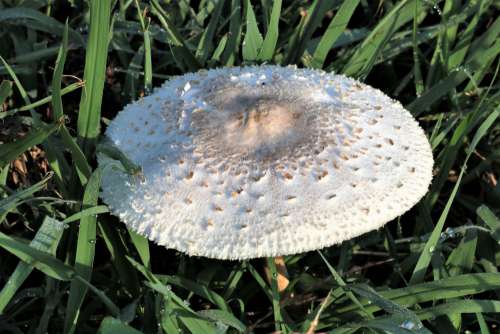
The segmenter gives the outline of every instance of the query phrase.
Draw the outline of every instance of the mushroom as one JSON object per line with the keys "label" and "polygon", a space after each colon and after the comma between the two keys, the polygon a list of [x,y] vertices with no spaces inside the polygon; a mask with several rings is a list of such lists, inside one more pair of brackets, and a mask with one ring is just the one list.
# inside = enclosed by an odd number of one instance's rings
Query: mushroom
{"label": "mushroom", "polygon": [[[427,191],[432,177],[433,158],[428,140],[415,119],[400,103],[391,99],[380,91],[350,78],[321,71],[277,66],[256,66],[207,70],[175,77],[149,95],[125,107],[109,125],[106,135],[117,148],[142,169],[143,178],[136,178],[117,168],[105,168],[102,187],[102,197],[112,211],[130,228],[159,244],[192,255],[221,259],[246,259],[262,257],[275,257],[323,248],[377,229],[408,210],[418,202]],[[98,163],[105,164],[111,159],[100,154]]]}

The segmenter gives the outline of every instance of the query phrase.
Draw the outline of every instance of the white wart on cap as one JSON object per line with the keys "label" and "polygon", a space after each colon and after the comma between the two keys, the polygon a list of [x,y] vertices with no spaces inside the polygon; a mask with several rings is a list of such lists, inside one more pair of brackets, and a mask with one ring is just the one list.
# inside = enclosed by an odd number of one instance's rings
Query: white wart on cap
{"label": "white wart on cap", "polygon": [[[142,167],[143,179],[135,178],[115,168],[106,168],[102,186],[102,197],[114,213],[131,228],[159,244],[190,254],[222,259],[240,259],[291,254],[327,247],[378,228],[411,208],[426,193],[432,177],[433,160],[430,146],[423,131],[408,111],[378,90],[344,76],[292,67],[261,66],[211,70],[175,77],[149,96],[127,106],[109,125],[106,135],[133,162]],[[108,157],[100,156],[100,163],[105,164]]]}

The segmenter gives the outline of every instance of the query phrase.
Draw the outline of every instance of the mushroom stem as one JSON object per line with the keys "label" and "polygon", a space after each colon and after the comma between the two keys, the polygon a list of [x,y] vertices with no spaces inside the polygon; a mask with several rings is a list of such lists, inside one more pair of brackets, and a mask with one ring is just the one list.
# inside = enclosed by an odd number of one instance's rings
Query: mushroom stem
{"label": "mushroom stem", "polygon": [[[275,262],[277,277],[276,276],[278,291],[281,295],[283,293],[289,284],[288,274],[285,262],[283,256],[273,257],[274,264]],[[271,271],[268,265],[266,265],[265,270],[267,279],[270,284],[272,283],[272,278]]]}

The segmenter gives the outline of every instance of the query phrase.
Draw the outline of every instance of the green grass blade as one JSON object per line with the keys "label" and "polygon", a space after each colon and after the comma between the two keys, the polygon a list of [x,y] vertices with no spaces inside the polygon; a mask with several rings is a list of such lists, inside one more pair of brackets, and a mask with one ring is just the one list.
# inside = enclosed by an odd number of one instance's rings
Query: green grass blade
{"label": "green grass blade", "polygon": [[111,262],[116,270],[122,286],[130,295],[137,296],[139,293],[139,283],[137,275],[130,264],[126,257],[128,253],[123,241],[120,237],[120,231],[109,221],[101,219],[98,223],[99,228],[107,248],[111,255]]}
{"label": "green grass blade", "polygon": [[290,64],[299,62],[314,32],[321,23],[328,10],[332,7],[332,3],[328,1],[315,0],[308,8],[305,13],[307,13],[302,18],[292,38],[292,42],[290,43],[289,52],[286,57],[285,62],[286,64]]}
{"label": "green grass blade", "polygon": [[165,285],[145,267],[129,257],[126,257],[132,265],[148,279],[146,285],[164,296],[165,302],[165,313],[169,317],[174,317],[181,321],[191,333],[217,333],[215,327],[212,322],[202,318],[200,315],[195,312],[174,293],[171,288],[170,288]]}
{"label": "green grass blade", "polygon": [[443,25],[443,28],[438,36],[434,50],[432,56],[430,57],[429,68],[426,79],[425,84],[426,88],[432,86],[435,84],[435,79],[438,75],[440,69],[444,67],[444,58],[447,53],[446,42],[447,35],[446,34],[446,28],[447,22],[445,15],[440,11],[441,20],[441,24]]}
{"label": "green grass blade", "polygon": [[69,27],[66,21],[63,34],[62,43],[59,49],[54,70],[53,74],[52,83],[53,96],[52,97],[53,117],[56,121],[64,117],[63,110],[62,98],[61,93],[61,85],[62,79],[66,58],[68,46],[68,31]]}
{"label": "green grass blade", "polygon": [[480,327],[481,334],[490,334],[490,332],[487,324],[482,314],[481,313],[477,313],[475,314],[478,320],[478,323]]}
{"label": "green grass blade", "polygon": [[214,37],[216,30],[218,24],[221,17],[222,10],[225,4],[225,0],[218,0],[215,5],[215,7],[211,14],[211,18],[202,35],[197,48],[196,53],[196,57],[200,64],[205,64],[208,58],[210,53],[213,49],[214,43]]}
{"label": "green grass blade", "polygon": [[354,285],[350,285],[348,288],[359,296],[363,297],[370,301],[381,309],[382,309],[389,313],[398,315],[402,318],[413,322],[417,326],[423,327],[418,318],[413,312],[402,306],[390,300],[385,298],[374,290],[369,286],[365,284],[356,284]]}
{"label": "green grass blade", "polygon": [[11,161],[15,159],[21,154],[29,149],[34,146],[40,144],[46,140],[51,134],[55,132],[60,128],[60,124],[52,124],[48,125],[44,124],[40,124],[40,126],[31,130],[27,135],[20,139],[14,142],[1,145],[0,148],[0,165],[5,165]]}
{"label": "green grass blade", "polygon": [[[87,281],[91,281],[93,263],[95,254],[96,234],[96,225],[97,219],[96,215],[88,215],[83,217],[80,221],[75,262],[75,272],[81,277]],[[66,311],[65,324],[65,333],[72,333],[75,331],[80,310],[87,291],[86,286],[82,284],[80,280],[73,280],[71,284],[68,303]],[[101,172],[98,168],[91,176],[88,182],[82,201],[83,209],[87,209],[96,205],[98,201],[100,182],[101,184]]]}
{"label": "green grass blade", "polygon": [[458,178],[452,192],[432,233],[431,236],[426,243],[413,272],[412,276],[410,280],[410,284],[420,283],[424,280],[425,274],[428,267],[434,254],[434,250],[438,245],[439,238],[444,226],[444,224],[448,215],[452,204],[456,195],[466,168],[467,163],[472,153],[479,142],[500,115],[500,106],[497,109],[493,111],[481,125],[477,131],[469,147],[468,152]]}
{"label": "green grass blade", "polygon": [[121,151],[109,140],[104,140],[99,143],[97,149],[97,153],[102,154],[108,158],[113,160],[119,161],[125,170],[125,172],[131,175],[137,175],[141,173],[141,167],[135,164]]}
{"label": "green grass blade", "polygon": [[310,65],[314,68],[322,68],[329,51],[331,50],[334,44],[342,34],[360,1],[358,0],[345,0],[328,26],[314,52],[313,58]]}
{"label": "green grass blade", "polygon": [[136,53],[134,54],[129,63],[125,76],[124,89],[124,93],[126,97],[126,101],[129,102],[136,99],[139,91],[140,84],[139,79],[141,72],[144,73],[142,70],[142,62],[144,58],[144,46],[140,46]]}
{"label": "green grass blade", "polygon": [[250,0],[244,0],[244,8],[246,19],[246,25],[245,38],[244,36],[242,51],[244,61],[252,61],[256,60],[260,50],[262,46],[263,40],[262,36],[258,28],[256,19],[254,11]]}
{"label": "green grass blade", "polygon": [[451,276],[456,276],[460,274],[469,272],[471,271],[475,261],[475,257],[477,246],[478,239],[477,230],[467,230],[464,236],[461,241],[453,250],[450,254],[446,262],[447,274]]}
{"label": "green grass blade", "polygon": [[[17,73],[20,75],[32,75],[33,73],[32,69],[31,68],[27,66],[22,66],[14,65],[10,67]],[[8,75],[9,73],[9,71],[5,66],[1,65],[0,66],[0,75]]]}
{"label": "green grass blade", "polygon": [[[3,200],[5,194],[6,197],[7,196],[7,192],[1,187],[6,185],[10,170],[10,164],[6,164],[6,165],[0,168],[0,200]],[[0,222],[2,221],[0,218]]]}
{"label": "green grass blade", "polygon": [[177,275],[168,275],[170,276],[162,275],[156,275],[162,282],[174,285],[185,289],[201,297],[206,299],[224,311],[229,312],[230,308],[222,296],[211,290],[207,287],[194,281],[181,277]]}
{"label": "green grass blade", "polygon": [[474,6],[476,8],[475,13],[472,19],[468,24],[466,28],[460,35],[460,39],[455,46],[454,51],[450,55],[448,59],[448,69],[452,69],[457,67],[462,63],[467,53],[470,48],[471,42],[474,36],[474,30],[476,29],[480,19],[490,4],[491,6],[491,1],[475,1]]}
{"label": "green grass blade", "polygon": [[261,61],[267,61],[272,60],[276,47],[278,39],[279,33],[279,21],[281,13],[282,4],[282,0],[274,0],[273,3],[269,25],[268,24],[266,35],[262,44],[262,47],[259,52],[257,59]]}
{"label": "green grass blade", "polygon": [[183,330],[180,325],[177,317],[173,316],[169,313],[163,312],[162,317],[161,315],[160,323],[162,328],[165,333],[171,333],[182,332]]}
{"label": "green grass blade", "polygon": [[[367,75],[371,69],[384,46],[398,29],[409,21],[414,18],[415,5],[415,0],[398,2],[382,20],[373,28],[371,32],[364,40],[345,66],[342,71],[346,75],[359,77]],[[425,14],[425,7],[420,1],[418,10],[423,17]]]}
{"label": "green grass blade", "polygon": [[[0,56],[0,60],[7,71],[7,72],[11,77],[15,84],[20,94],[24,101],[27,105],[31,104],[28,94],[21,83],[18,77],[13,69],[1,55]],[[32,116],[36,125],[39,120],[39,116],[33,113],[32,112]]]}
{"label": "green grass blade", "polygon": [[[467,274],[446,278],[436,281],[426,282],[398,289],[389,289],[377,291],[381,296],[401,305],[409,306],[430,301],[435,301],[477,294],[497,289],[500,283],[500,275],[497,273],[481,273],[477,274]],[[337,308],[337,312],[341,315],[350,312],[356,311],[359,307],[351,303],[351,305]],[[374,312],[380,309],[378,306],[370,304],[368,300],[361,300],[362,304],[367,311]]]}
{"label": "green grass blade", "polygon": [[18,65],[25,64],[31,64],[35,63],[52,58],[52,57],[57,56],[60,46],[56,46],[45,48],[47,49],[38,49],[31,52],[16,55],[15,57],[9,60],[9,61]]}
{"label": "green grass blade", "polygon": [[146,17],[145,16],[147,8],[142,12],[138,0],[135,0],[135,4],[137,9],[140,22],[143,34],[144,42],[144,84],[146,96],[152,92],[152,66],[151,45],[151,41],[149,29],[149,21],[147,24],[145,21]]}
{"label": "green grass blade", "polygon": [[194,71],[201,67],[196,58],[190,50],[180,34],[177,30],[167,14],[161,6],[157,0],[152,0],[153,15],[155,14],[167,33],[170,41],[175,47],[173,51],[178,51],[178,54],[176,58],[181,59],[187,66],[189,70]]}
{"label": "green grass blade", "polygon": [[5,80],[1,82],[0,87],[0,112],[3,112],[3,105],[8,96],[12,93],[12,87],[13,85],[11,81],[10,81]]}
{"label": "green grass blade", "polygon": [[65,125],[63,124],[60,131],[61,137],[63,142],[66,147],[71,153],[80,182],[83,186],[86,184],[91,173],[91,168],[83,152],[78,145],[75,139],[71,135]]}
{"label": "green grass blade", "polygon": [[78,212],[64,219],[62,222],[66,224],[71,223],[75,221],[83,219],[84,217],[96,215],[106,213],[110,212],[109,211],[108,207],[104,205],[96,205],[98,206],[89,207]]}
{"label": "green grass blade", "polygon": [[308,314],[307,320],[302,323],[302,328],[301,328],[303,332],[312,330],[310,329],[312,328],[313,329],[317,328],[320,323],[320,321],[322,314],[333,302],[333,297],[334,291],[332,288],[328,293],[327,295],[316,309],[312,312]]}
{"label": "green grass blade", "polygon": [[[22,25],[29,29],[34,29],[58,36],[62,36],[64,29],[64,25],[55,19],[40,12],[34,9],[17,7],[19,8],[3,8],[0,12],[0,23],[7,24]],[[84,45],[82,36],[77,32],[70,28],[69,35],[72,41],[80,45]]]}
{"label": "green grass blade", "polygon": [[[7,213],[12,210],[22,201],[28,198],[32,197],[33,194],[45,188],[53,173],[49,173],[45,178],[38,182],[25,189],[18,190],[7,197],[0,200],[0,222],[2,222]],[[2,172],[2,175],[4,170],[9,170],[5,166]]]}
{"label": "green grass blade", "polygon": [[23,241],[20,241],[0,232],[0,246],[26,263],[31,265],[48,276],[58,280],[69,281],[74,275],[74,271],[71,267],[66,265],[62,262],[46,251],[42,251],[34,247]]}
{"label": "green grass blade", "polygon": [[[447,29],[444,29],[444,44],[445,48],[443,57],[445,65],[448,66],[449,62],[448,57],[449,57],[450,45],[453,45],[457,35],[458,25],[456,22],[451,21],[451,16],[459,12],[463,12],[465,9],[460,7],[462,1],[452,0],[446,0],[443,9],[442,14],[443,26]],[[475,1],[471,1],[472,3]]]}
{"label": "green grass blade", "polygon": [[220,39],[219,43],[213,53],[211,58],[209,62],[209,66],[213,66],[213,64],[218,63],[220,62],[222,54],[223,54],[224,50],[226,47],[228,39],[228,37],[229,36],[225,35]]}
{"label": "green grass blade", "polygon": [[414,64],[413,69],[414,77],[415,91],[417,96],[421,95],[424,89],[424,85],[420,65],[419,55],[419,51],[417,39],[418,22],[419,10],[419,2],[415,0],[415,7],[413,19],[413,29],[412,33],[413,55]]}
{"label": "green grass blade", "polygon": [[268,0],[260,0],[260,5],[262,12],[262,23],[264,27],[265,28],[263,29],[267,31],[270,23],[271,18],[271,12],[270,10],[272,6],[273,2],[274,1]]}
{"label": "green grass blade", "polygon": [[[51,102],[53,98],[52,94],[34,102],[21,107],[12,109],[11,111],[13,112],[17,112],[28,111],[38,107],[42,106]],[[83,82],[77,82],[72,84],[71,84],[63,88],[60,93],[61,97],[76,90],[84,86]]]}
{"label": "green grass blade", "polygon": [[476,212],[477,214],[486,225],[490,228],[491,232],[490,232],[492,237],[500,244],[500,219],[485,205],[481,205],[481,206],[477,208]]}
{"label": "green grass blade", "polygon": [[150,269],[151,264],[150,263],[150,255],[149,244],[148,239],[141,235],[129,229],[128,231],[131,239],[138,252],[140,257],[143,264],[146,268]]}
{"label": "green grass blade", "polygon": [[[468,314],[480,312],[491,313],[500,313],[500,302],[495,300],[462,300],[432,307],[416,311],[417,316],[421,320],[434,319],[441,315]],[[391,333],[399,333],[403,334],[410,333],[431,333],[421,325],[401,319],[400,317],[391,316],[389,317],[380,317],[374,320],[359,322],[340,327],[331,332],[336,334],[345,333],[350,329],[371,328],[385,331]]]}
{"label": "green grass blade", "polygon": [[53,113],[54,121],[61,124],[61,132],[62,141],[72,154],[76,169],[82,185],[85,185],[91,173],[91,168],[88,163],[85,156],[70,134],[64,123],[63,102],[62,104],[61,84],[68,46],[68,25],[66,24],[63,35],[63,41],[59,50],[53,75],[52,84],[52,89],[53,93],[52,98]]}
{"label": "green grass blade", "polygon": [[211,321],[206,320],[184,305],[181,299],[174,294],[164,285],[157,283],[148,282],[145,284],[165,297],[165,303],[166,313],[170,313],[170,316],[175,317],[179,321],[193,334],[200,333],[215,334],[217,333],[216,328]]}
{"label": "green grass blade", "polygon": [[[46,216],[42,224],[30,244],[31,247],[37,250],[55,255],[56,249],[64,229],[64,224],[47,216]],[[0,292],[0,313],[1,315],[9,302],[34,268],[31,264],[24,262],[20,262],[14,271],[9,277],[9,279]]]}
{"label": "green grass blade", "polygon": [[[146,278],[149,282],[162,284],[160,279],[155,276],[151,271],[151,270],[142,265],[133,259],[132,257],[126,256],[126,259],[131,265],[134,268]],[[166,289],[169,291],[172,289]],[[173,291],[172,294],[174,294]]]}
{"label": "green grass blade", "polygon": [[[486,32],[474,41],[470,48],[471,51],[467,57],[463,65],[455,69],[446,77],[437,83],[421,96],[406,107],[415,115],[419,114],[429,107],[444,95],[470,77],[470,74],[480,70],[500,53],[500,43],[498,39],[500,32],[500,17],[494,21]],[[454,57],[455,52],[461,52],[457,50],[449,56]],[[472,86],[468,86],[465,90],[470,90]],[[474,78],[476,82],[478,78]]]}
{"label": "green grass blade", "polygon": [[371,320],[358,322],[354,322],[350,324],[336,328],[330,332],[332,334],[363,333],[366,331],[358,331],[361,329],[369,329],[368,333],[385,333],[406,334],[427,333],[431,333],[427,331],[423,333],[422,328],[417,328],[418,331],[413,330],[409,330],[403,327],[411,326],[398,316],[390,316],[388,317],[381,317]]}
{"label": "green grass blade", "polygon": [[129,326],[125,323],[118,319],[109,316],[104,318],[99,327],[97,334],[118,334],[116,333],[125,334],[141,334],[142,332],[135,329]]}
{"label": "green grass blade", "polygon": [[[429,194],[426,198],[426,201],[430,203],[432,207],[437,201],[442,188],[447,180],[447,176],[454,164],[460,149],[460,145],[473,128],[477,125],[478,121],[487,114],[489,110],[496,107],[494,103],[490,105],[489,101],[485,102],[488,93],[485,93],[481,99],[476,104],[472,111],[462,118],[441,154],[440,161],[438,163],[438,167],[441,172],[435,179],[431,186]],[[489,91],[498,74],[498,70],[500,69],[500,63],[499,63],[491,81],[490,87],[486,90]]]}
{"label": "green grass blade", "polygon": [[[466,66],[465,70],[467,75],[468,75],[469,81],[466,87],[465,86],[465,91],[478,91],[478,83],[480,83],[488,72],[490,68],[494,67],[493,63],[500,53],[500,39],[497,39],[495,44],[490,48],[486,50],[482,49],[482,54],[476,59],[482,59],[482,62],[479,62],[477,66],[472,65],[471,70],[476,71],[470,76],[471,71]],[[500,34],[497,35],[500,36]]]}
{"label": "green grass blade", "polygon": [[241,321],[231,314],[227,312],[213,309],[208,310],[204,310],[197,312],[202,316],[211,320],[233,328],[237,330],[238,332],[243,333],[248,329]]}
{"label": "green grass blade", "polygon": [[239,44],[240,44],[242,27],[241,20],[241,4],[240,0],[231,0],[231,11],[228,42],[225,49],[221,57],[221,63],[227,66],[232,66],[235,62],[237,56]]}
{"label": "green grass blade", "polygon": [[241,265],[232,270],[228,278],[223,296],[225,300],[229,299],[234,292],[235,292],[236,288],[242,277],[245,269],[245,264],[244,261]]}
{"label": "green grass blade", "polygon": [[500,43],[497,45],[482,51],[481,59],[477,58],[466,64],[465,67],[460,67],[453,71],[447,76],[429,89],[405,108],[410,110],[414,116],[418,116],[428,108],[438,101],[441,97],[445,95],[462,83],[468,78],[472,78],[469,74],[477,71],[483,67],[484,62],[487,62],[494,58],[500,51]]}
{"label": "green grass blade", "polygon": [[110,24],[111,4],[112,0],[90,0],[90,30],[86,50],[84,77],[85,86],[83,88],[80,104],[77,129],[80,146],[87,157],[90,157],[93,153],[95,144],[100,133],[100,127],[101,107],[106,71],[106,67],[108,48],[108,37]]}
{"label": "green grass blade", "polygon": [[278,289],[278,285],[277,280],[278,274],[276,266],[275,259],[273,258],[267,258],[267,263],[271,276],[271,290],[273,313],[274,313],[275,327],[276,332],[284,333],[288,333],[281,311],[280,300],[280,295]]}
{"label": "green grass blade", "polygon": [[[431,42],[431,40],[435,38],[439,31],[439,26],[433,26],[435,27],[428,28],[424,30],[422,29],[414,34],[412,31],[407,30],[396,33],[393,36],[384,46],[378,57],[374,60],[374,65],[386,64],[393,59],[398,59],[403,52],[409,51],[413,48],[418,52],[418,47],[414,48],[414,46],[423,45]],[[405,77],[402,81],[410,82],[410,80]],[[417,20],[413,20],[414,24],[418,19],[419,12],[417,15]],[[420,63],[419,59],[417,63]]]}
{"label": "green grass blade", "polygon": [[270,301],[273,301],[273,297],[271,292],[269,290],[267,285],[265,281],[262,277],[257,271],[250,263],[246,263],[246,266],[249,272],[253,277],[257,283],[262,289],[265,294],[266,294]]}
{"label": "green grass blade", "polygon": [[347,296],[352,302],[370,318],[373,318],[373,316],[370,312],[366,310],[362,304],[354,294],[348,289],[346,289],[347,285],[342,278],[324,256],[321,251],[318,251],[319,254],[324,262],[327,266],[332,276],[337,284],[343,289],[344,289]]}
{"label": "green grass blade", "polygon": [[496,300],[460,300],[420,310],[416,312],[420,319],[425,320],[434,318],[442,315],[463,314],[468,314],[481,312],[488,313],[500,313],[500,301]]}

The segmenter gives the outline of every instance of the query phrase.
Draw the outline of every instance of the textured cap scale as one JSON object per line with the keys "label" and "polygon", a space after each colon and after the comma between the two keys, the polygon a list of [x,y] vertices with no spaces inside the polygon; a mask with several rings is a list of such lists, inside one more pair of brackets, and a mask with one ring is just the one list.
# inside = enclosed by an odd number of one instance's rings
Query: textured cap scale
{"label": "textured cap scale", "polygon": [[[292,254],[329,246],[378,228],[411,208],[426,192],[432,177],[433,158],[429,144],[423,131],[408,111],[378,90],[344,76],[292,67],[261,66],[202,71],[173,78],[152,94],[127,106],[109,125],[106,135],[129,159],[142,168],[143,179],[135,178],[116,168],[106,168],[102,188],[102,197],[114,213],[131,228],[159,244],[190,254],[222,259],[241,259]],[[103,165],[109,158],[100,155],[99,162]]]}

